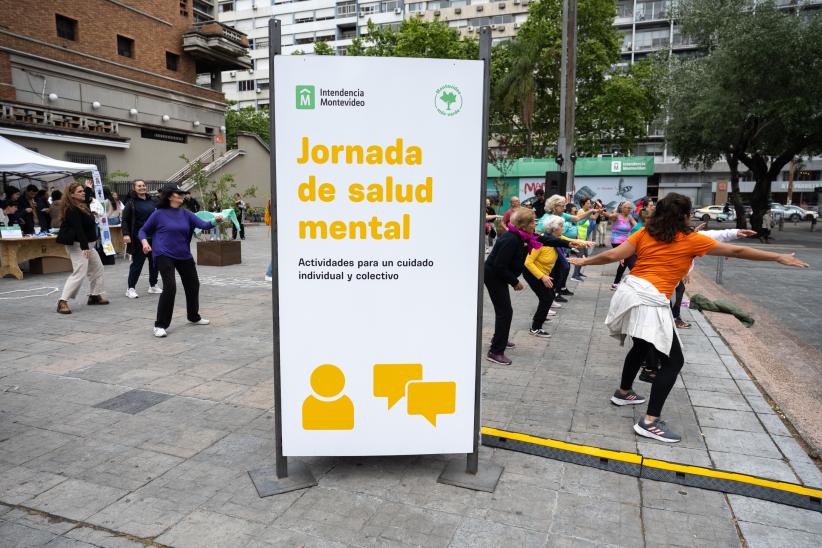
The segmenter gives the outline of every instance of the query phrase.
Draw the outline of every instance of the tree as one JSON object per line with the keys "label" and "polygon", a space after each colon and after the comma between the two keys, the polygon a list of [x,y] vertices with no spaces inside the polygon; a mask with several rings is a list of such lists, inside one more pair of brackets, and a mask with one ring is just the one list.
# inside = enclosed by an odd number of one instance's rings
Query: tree
{"label": "tree", "polygon": [[225,125],[226,123],[226,143],[228,148],[237,148],[237,133],[241,131],[253,133],[262,139],[265,143],[269,143],[269,115],[267,111],[261,110],[257,110],[253,107],[245,107],[240,109],[230,108],[226,111]]}
{"label": "tree", "polygon": [[314,42],[314,54],[319,55],[332,56],[336,54],[335,50],[325,41]]}
{"label": "tree", "polygon": [[[625,72],[619,69],[621,35],[613,26],[616,5],[610,0],[588,0],[578,5],[576,139],[578,154],[596,154],[616,147],[628,152],[646,134],[648,126],[660,112],[662,101],[661,91],[662,65],[653,62],[637,63]],[[492,57],[492,134],[496,137],[507,131],[510,141],[520,144],[527,155],[546,155],[555,151],[559,128],[562,1],[558,0],[540,0],[531,4],[528,20],[524,23],[515,40],[495,46]]]}
{"label": "tree", "polygon": [[[764,212],[770,208],[770,186],[787,163],[800,154],[810,155],[822,152],[822,51],[822,15],[816,12],[779,10],[772,2],[755,2],[751,0],[686,0],[682,6],[683,31],[696,38],[709,53],[703,58],[686,62],[676,70],[683,71],[674,81],[682,83],[689,74],[700,76],[701,86],[691,85],[675,108],[672,104],[669,135],[678,156],[690,150],[694,158],[711,159],[710,147],[714,146],[714,157],[721,153],[734,171],[738,161],[752,172],[755,182],[751,203],[753,214],[751,220],[753,226],[759,226]],[[697,129],[682,120],[689,117],[704,120],[708,125]],[[685,137],[676,142],[679,127],[687,130]],[[701,147],[703,152],[694,154]]]}
{"label": "tree", "polygon": [[364,36],[354,39],[346,51],[346,55],[360,56],[441,58],[454,59],[477,59],[479,52],[477,40],[470,38],[461,38],[457,30],[438,20],[429,22],[414,18],[402,21],[399,30],[395,31],[390,27],[381,27],[368,20],[368,33]]}

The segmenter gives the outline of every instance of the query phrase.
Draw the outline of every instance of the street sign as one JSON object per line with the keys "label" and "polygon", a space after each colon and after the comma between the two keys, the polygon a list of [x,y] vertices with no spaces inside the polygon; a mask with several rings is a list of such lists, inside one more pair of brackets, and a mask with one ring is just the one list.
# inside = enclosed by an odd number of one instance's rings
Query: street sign
{"label": "street sign", "polygon": [[474,450],[478,291],[477,242],[481,227],[478,191],[482,186],[483,61],[307,56],[274,57],[274,148],[276,167],[276,249],[280,376],[278,398],[282,416],[282,452],[283,456],[470,453]]}

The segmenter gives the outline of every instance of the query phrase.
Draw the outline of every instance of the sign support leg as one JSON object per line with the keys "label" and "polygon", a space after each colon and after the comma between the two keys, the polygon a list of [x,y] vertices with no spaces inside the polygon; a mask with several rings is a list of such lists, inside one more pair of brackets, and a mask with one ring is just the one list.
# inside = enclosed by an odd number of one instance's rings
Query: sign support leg
{"label": "sign support leg", "polygon": [[481,27],[479,39],[480,50],[479,59],[484,61],[482,134],[480,159],[481,163],[479,218],[478,234],[479,238],[477,255],[478,259],[477,315],[475,363],[474,428],[473,451],[467,455],[466,465],[457,460],[448,463],[437,481],[442,483],[479,491],[494,492],[503,470],[502,466],[485,461],[480,468],[479,461],[480,419],[482,333],[484,272],[485,220],[485,209],[487,170],[487,148],[489,128],[490,78],[491,46],[491,34],[490,27]]}
{"label": "sign support leg", "polygon": [[[279,282],[277,265],[273,265],[272,272],[273,355],[273,365],[275,408],[275,467],[249,471],[249,476],[260,497],[265,497],[311,487],[318,483],[309,469],[303,463],[297,462],[288,463],[282,449],[282,428],[280,342],[279,299]],[[271,252],[272,262],[278,259],[277,221],[277,187],[276,176],[275,109],[273,93],[274,87],[274,57],[281,54],[281,24],[279,20],[271,18],[269,22],[269,73],[271,96],[269,104],[271,207]]]}

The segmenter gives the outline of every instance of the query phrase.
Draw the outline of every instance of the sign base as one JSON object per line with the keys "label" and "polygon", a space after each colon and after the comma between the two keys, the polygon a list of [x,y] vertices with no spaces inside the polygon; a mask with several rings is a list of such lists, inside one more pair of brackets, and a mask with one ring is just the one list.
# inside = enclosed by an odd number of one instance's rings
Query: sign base
{"label": "sign base", "polygon": [[290,462],[288,465],[288,477],[278,478],[274,467],[253,470],[248,472],[251,480],[261,498],[285,493],[314,486],[318,483],[310,471],[304,464],[297,462]]}
{"label": "sign base", "polygon": [[455,486],[478,491],[490,492],[494,492],[504,467],[488,462],[480,463],[477,474],[471,474],[466,471],[466,464],[463,459],[450,461],[446,466],[437,481],[441,483]]}

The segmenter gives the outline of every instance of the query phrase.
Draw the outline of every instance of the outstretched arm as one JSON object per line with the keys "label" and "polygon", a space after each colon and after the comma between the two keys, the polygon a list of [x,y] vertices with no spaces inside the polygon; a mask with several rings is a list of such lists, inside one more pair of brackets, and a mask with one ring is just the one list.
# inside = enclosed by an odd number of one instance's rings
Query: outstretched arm
{"label": "outstretched arm", "polygon": [[590,257],[568,258],[569,263],[580,266],[595,265],[602,265],[612,263],[629,258],[634,254],[636,250],[633,244],[626,240],[617,247]]}
{"label": "outstretched arm", "polygon": [[763,261],[774,261],[787,266],[792,266],[801,268],[805,268],[809,267],[808,263],[796,258],[794,253],[786,254],[781,254],[752,248],[745,246],[741,246],[724,243],[717,243],[715,247],[708,253],[709,255],[730,257],[748,260]]}

